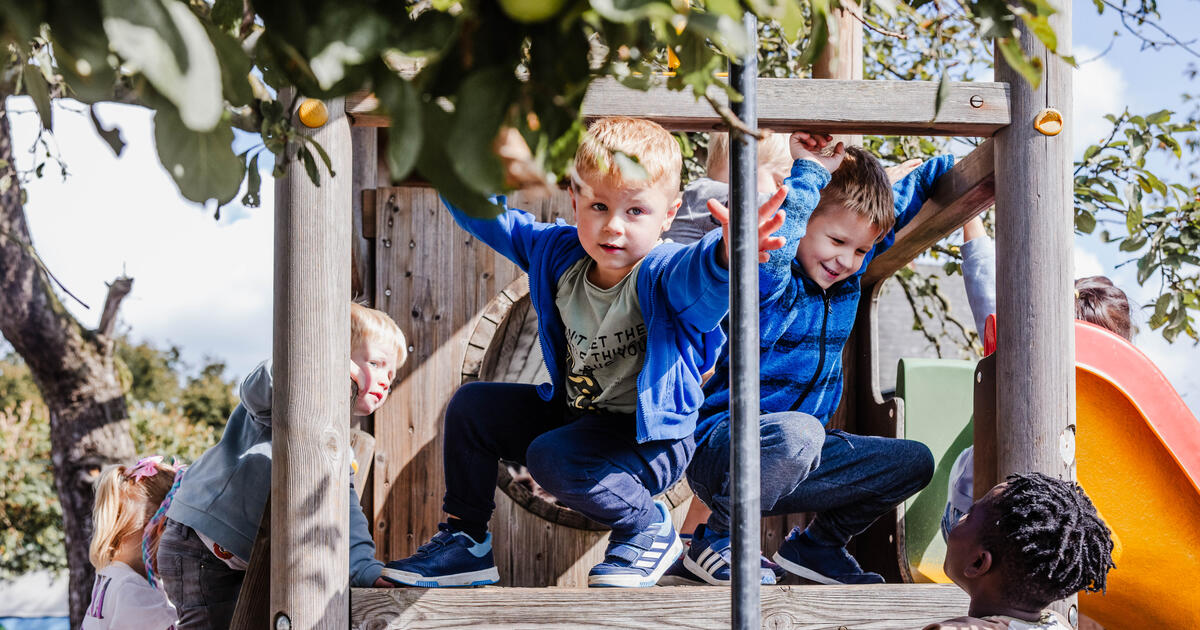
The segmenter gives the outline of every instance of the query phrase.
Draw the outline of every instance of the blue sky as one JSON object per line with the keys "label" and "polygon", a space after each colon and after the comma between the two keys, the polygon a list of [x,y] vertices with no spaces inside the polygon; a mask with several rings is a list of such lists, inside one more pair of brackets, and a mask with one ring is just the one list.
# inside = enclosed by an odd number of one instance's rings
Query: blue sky
{"label": "blue sky", "polygon": [[[213,211],[182,200],[156,159],[151,122],[152,114],[140,108],[112,104],[98,106],[102,121],[120,126],[129,145],[119,160],[95,134],[78,104],[55,106],[56,145],[72,174],[65,180],[49,166],[45,178],[28,183],[27,212],[36,247],[55,275],[92,307],[88,310],[71,301],[67,306],[87,325],[96,326],[108,281],[124,271],[135,278],[134,289],[123,307],[122,321],[135,339],[183,346],[183,359],[195,368],[206,354],[226,361],[232,374],[241,376],[271,352],[272,185],[264,180],[261,208],[226,207],[219,222],[212,219]],[[1200,92],[1200,81],[1189,84],[1182,73],[1188,62],[1197,60],[1179,49],[1141,50],[1137,39],[1124,32],[1114,12],[1097,15],[1089,2],[1075,2],[1074,45],[1077,59],[1088,60],[1113,43],[1111,50],[1100,59],[1084,64],[1077,73],[1075,101],[1075,146],[1078,154],[1104,131],[1103,114],[1129,107],[1139,112],[1181,108],[1181,92]],[[1196,414],[1200,417],[1200,372],[1194,370],[1200,351],[1187,340],[1168,345],[1157,332],[1148,330],[1142,317],[1143,331],[1134,341],[1157,362]],[[1155,286],[1137,287],[1130,268],[1114,268],[1124,258],[1113,248],[1086,237],[1076,241],[1076,275],[1108,274],[1141,305],[1157,296]],[[18,165],[29,167],[36,130],[36,116],[29,100],[18,98],[9,103]],[[1197,31],[1180,25],[1200,24],[1200,0],[1167,0],[1160,3],[1164,23],[1185,35]]]}

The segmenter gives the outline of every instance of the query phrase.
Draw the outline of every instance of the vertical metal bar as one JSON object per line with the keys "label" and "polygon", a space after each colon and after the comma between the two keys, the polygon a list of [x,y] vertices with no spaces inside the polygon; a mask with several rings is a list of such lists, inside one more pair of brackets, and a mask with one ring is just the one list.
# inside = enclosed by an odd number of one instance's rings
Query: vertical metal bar
{"label": "vertical metal bar", "polygon": [[[731,339],[731,397],[732,561],[732,626],[740,630],[757,630],[761,627],[760,592],[760,531],[759,328],[758,254],[757,241],[757,139],[732,130],[730,140],[731,263],[730,268]],[[739,103],[731,103],[734,112],[750,129],[757,129],[756,96],[757,57],[757,27],[755,15],[747,12],[742,20],[751,45],[748,54],[740,64],[730,63],[730,84],[745,98]]]}

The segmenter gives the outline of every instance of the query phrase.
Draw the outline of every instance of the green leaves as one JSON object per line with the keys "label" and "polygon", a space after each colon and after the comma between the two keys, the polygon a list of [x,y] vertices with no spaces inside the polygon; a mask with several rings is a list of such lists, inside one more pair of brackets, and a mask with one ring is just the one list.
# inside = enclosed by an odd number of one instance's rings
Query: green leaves
{"label": "green leaves", "polygon": [[231,151],[233,136],[230,127],[222,125],[208,132],[200,132],[189,128],[174,111],[162,110],[155,114],[155,140],[161,162],[176,184],[184,197],[194,202],[203,203],[210,199],[216,199],[219,206],[227,203],[236,196],[243,178],[244,170],[242,163]]}
{"label": "green leaves", "polygon": [[1039,87],[1043,76],[1044,62],[1039,58],[1027,58],[1016,37],[1004,37],[996,40],[996,45],[1008,65],[1015,70],[1035,89]]}
{"label": "green leaves", "polygon": [[179,118],[190,130],[209,131],[215,128],[223,112],[221,68],[217,55],[204,26],[184,3],[173,0],[102,0],[101,5],[105,13],[103,25],[111,46],[130,68],[141,73],[157,91],[177,108]]}
{"label": "green leaves", "polygon": [[37,67],[26,63],[22,68],[22,86],[25,92],[33,99],[44,129],[52,129],[52,113],[49,90],[46,80]]}
{"label": "green leaves", "polygon": [[388,130],[387,159],[392,182],[402,182],[415,166],[424,138],[422,119],[422,108],[416,92],[410,82],[395,76],[389,76],[379,86],[376,94],[387,107],[390,114],[392,123]]}
{"label": "green leaves", "polygon": [[1150,320],[1151,329],[1159,330],[1169,342],[1183,333],[1196,339],[1195,312],[1200,301],[1200,258],[1194,253],[1200,242],[1200,187],[1194,182],[1171,181],[1177,174],[1169,170],[1152,171],[1151,167],[1161,169],[1162,160],[1181,159],[1184,134],[1192,134],[1192,124],[1172,122],[1173,112],[1161,110],[1142,116],[1125,112],[1107,117],[1114,127],[1106,139],[1087,148],[1075,170],[1076,230],[1088,234],[1101,220],[1111,227],[1102,233],[1102,240],[1116,245],[1118,250],[1132,256],[1124,262],[1136,262],[1136,280],[1140,285],[1156,281],[1162,288]]}

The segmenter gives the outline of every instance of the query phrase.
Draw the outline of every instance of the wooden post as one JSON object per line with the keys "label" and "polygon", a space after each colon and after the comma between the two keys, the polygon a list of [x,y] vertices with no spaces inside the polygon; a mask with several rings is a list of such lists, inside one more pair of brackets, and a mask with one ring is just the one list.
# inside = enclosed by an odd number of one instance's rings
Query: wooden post
{"label": "wooden post", "polygon": [[[997,376],[996,465],[1000,480],[1010,473],[1036,471],[1067,479],[1074,479],[1075,392],[1073,315],[1072,104],[1072,69],[1065,61],[1049,52],[1019,20],[1021,48],[1046,62],[1042,84],[1035,89],[1005,62],[997,47],[995,80],[1009,83],[1011,124],[995,135],[997,266],[1000,271],[997,289]],[[1069,54],[1071,38],[1071,3],[1060,0],[1051,2],[1058,12],[1050,18],[1062,54]],[[1034,120],[1046,108],[1056,108],[1063,116],[1061,133],[1047,136],[1035,129]],[[1064,612],[1076,600],[1073,596],[1059,609]]]}
{"label": "wooden post", "polygon": [[[311,130],[296,122],[301,132],[312,136],[329,153],[337,178],[322,168],[320,187],[314,185],[298,163],[291,164],[286,175],[276,180],[275,195],[274,358],[272,510],[271,527],[271,624],[276,629],[302,630],[347,627],[349,616],[348,558],[349,442],[347,416],[350,400],[348,356],[351,235],[351,149],[350,128],[341,98],[326,102],[329,112],[327,124]],[[290,105],[293,93],[288,89],[280,92],[280,101]]]}
{"label": "wooden post", "polygon": [[374,258],[375,208],[363,204],[364,193],[372,193],[377,187],[378,164],[377,141],[378,129],[368,127],[356,127],[351,130],[352,164],[351,198],[353,219],[352,223],[353,237],[352,242],[353,264],[352,289],[354,297],[361,297],[369,307],[375,305],[375,262]]}
{"label": "wooden post", "polygon": [[[842,0],[842,7],[834,10],[837,18],[826,47],[812,67],[812,77],[816,79],[862,80],[864,74],[863,53],[863,33],[862,26],[857,17],[862,15],[862,9],[852,0]],[[861,146],[863,139],[862,135],[839,134],[833,139],[850,145]]]}

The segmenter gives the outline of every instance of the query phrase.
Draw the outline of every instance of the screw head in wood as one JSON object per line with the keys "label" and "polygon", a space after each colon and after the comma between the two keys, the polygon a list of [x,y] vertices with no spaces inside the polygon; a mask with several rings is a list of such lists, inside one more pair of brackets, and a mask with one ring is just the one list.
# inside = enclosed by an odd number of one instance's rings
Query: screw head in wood
{"label": "screw head in wood", "polygon": [[1047,136],[1056,136],[1061,132],[1064,126],[1064,120],[1062,114],[1057,110],[1053,108],[1045,108],[1036,115],[1034,122],[1034,126],[1037,131]]}
{"label": "screw head in wood", "polygon": [[984,102],[983,97],[977,94],[971,96],[969,101],[971,106],[974,108],[979,108],[983,106]]}
{"label": "screw head in wood", "polygon": [[282,613],[278,613],[275,619],[274,626],[276,630],[291,630],[292,624],[286,614]]}

